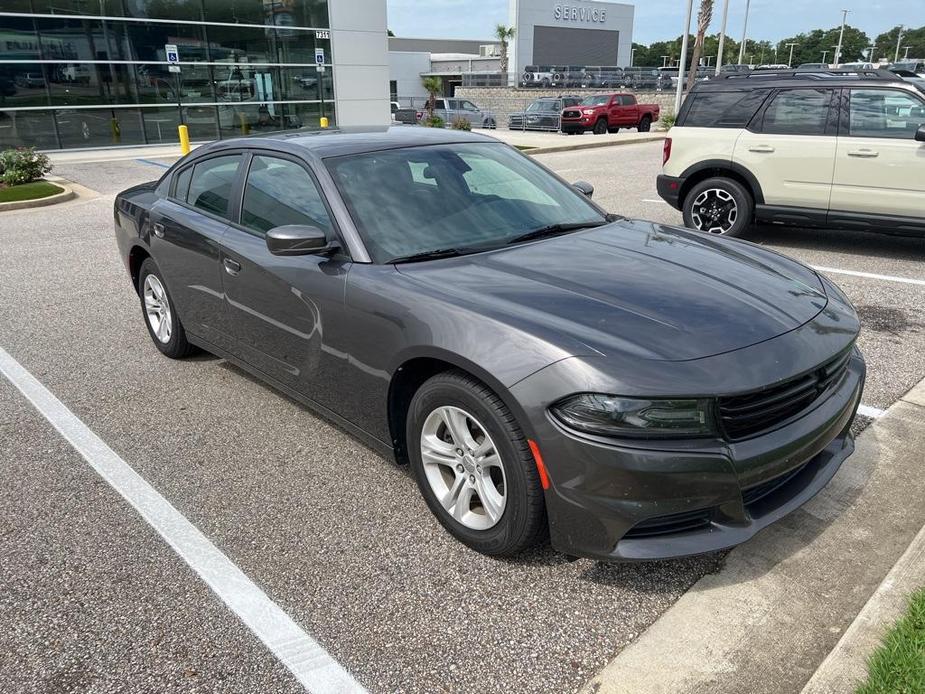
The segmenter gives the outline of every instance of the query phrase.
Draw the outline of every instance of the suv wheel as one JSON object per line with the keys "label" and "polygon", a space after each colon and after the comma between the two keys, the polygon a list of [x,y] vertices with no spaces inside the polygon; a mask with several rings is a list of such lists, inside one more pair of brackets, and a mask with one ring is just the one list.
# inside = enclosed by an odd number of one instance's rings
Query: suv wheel
{"label": "suv wheel", "polygon": [[600,117],[594,125],[593,132],[595,135],[599,135],[607,133],[608,129],[608,124],[606,118]]}
{"label": "suv wheel", "polygon": [[754,210],[754,202],[749,192],[738,182],[729,178],[715,177],[703,181],[695,185],[686,195],[682,209],[685,226],[707,233],[731,236],[738,236],[743,234],[751,224]]}

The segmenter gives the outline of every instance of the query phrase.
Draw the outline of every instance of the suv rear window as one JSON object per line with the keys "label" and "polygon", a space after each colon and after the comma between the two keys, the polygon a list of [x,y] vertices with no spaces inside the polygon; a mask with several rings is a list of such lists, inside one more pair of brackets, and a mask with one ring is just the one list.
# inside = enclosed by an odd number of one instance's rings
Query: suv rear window
{"label": "suv rear window", "polygon": [[741,128],[746,126],[760,107],[768,94],[768,90],[751,90],[746,92],[739,91],[725,92],[706,92],[693,94],[682,126],[689,127]]}

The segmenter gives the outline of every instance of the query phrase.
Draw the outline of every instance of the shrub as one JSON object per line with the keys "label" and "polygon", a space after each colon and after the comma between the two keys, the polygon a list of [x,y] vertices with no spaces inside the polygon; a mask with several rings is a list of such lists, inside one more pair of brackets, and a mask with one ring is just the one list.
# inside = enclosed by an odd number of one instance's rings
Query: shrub
{"label": "shrub", "polygon": [[439,128],[443,128],[445,125],[444,121],[440,117],[434,116],[429,118],[425,117],[421,122],[425,127]]}
{"label": "shrub", "polygon": [[48,156],[37,152],[32,148],[8,149],[0,152],[0,182],[10,186],[28,183],[41,178],[52,169]]}
{"label": "shrub", "polygon": [[662,128],[666,130],[672,128],[675,124],[676,118],[676,114],[672,113],[666,113],[661,116],[659,123]]}
{"label": "shrub", "polygon": [[451,124],[451,128],[455,130],[471,131],[471,123],[466,119],[461,117],[457,117],[453,119]]}

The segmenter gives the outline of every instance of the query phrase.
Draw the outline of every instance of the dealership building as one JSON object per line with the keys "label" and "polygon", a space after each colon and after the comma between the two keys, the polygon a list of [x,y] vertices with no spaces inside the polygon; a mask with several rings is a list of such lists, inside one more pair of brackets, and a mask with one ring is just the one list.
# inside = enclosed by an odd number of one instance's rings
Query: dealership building
{"label": "dealership building", "polygon": [[48,149],[176,143],[180,120],[188,125],[192,140],[203,141],[282,129],[318,126],[322,117],[342,126],[389,122],[386,0],[1,0],[0,5],[0,148],[25,145]]}

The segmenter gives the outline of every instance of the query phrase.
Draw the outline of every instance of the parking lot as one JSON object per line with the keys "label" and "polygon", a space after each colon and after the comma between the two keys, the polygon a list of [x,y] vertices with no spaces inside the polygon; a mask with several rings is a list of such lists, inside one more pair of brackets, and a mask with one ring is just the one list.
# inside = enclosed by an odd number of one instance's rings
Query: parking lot
{"label": "parking lot", "polygon": [[[430,514],[408,473],[294,402],[220,359],[203,355],[181,362],[159,356],[145,330],[136,298],[115,249],[112,230],[112,196],[127,186],[158,177],[169,159],[62,164],[54,173],[100,194],[53,208],[4,213],[0,221],[0,346],[60,400],[360,682],[373,692],[498,691],[574,691],[636,637],[701,576],[720,567],[722,556],[659,563],[607,564],[566,558],[545,548],[515,560],[488,559],[454,541]],[[137,691],[300,691],[299,682],[138,514],[103,480],[6,379],[0,382],[0,551],[5,565],[0,573],[1,679],[9,691],[124,691],[126,681]],[[822,269],[847,292],[863,318],[862,346],[870,372],[858,429],[925,376],[925,240],[855,234],[761,227],[750,239]],[[538,155],[537,159],[569,180],[586,179],[596,187],[595,199],[612,212],[677,225],[681,216],[654,194],[662,147],[660,142]]]}

